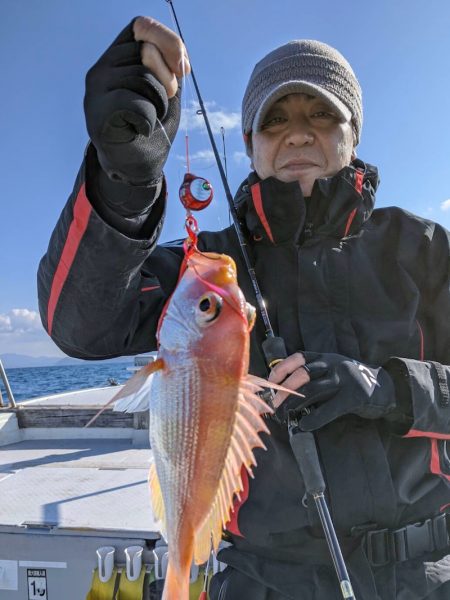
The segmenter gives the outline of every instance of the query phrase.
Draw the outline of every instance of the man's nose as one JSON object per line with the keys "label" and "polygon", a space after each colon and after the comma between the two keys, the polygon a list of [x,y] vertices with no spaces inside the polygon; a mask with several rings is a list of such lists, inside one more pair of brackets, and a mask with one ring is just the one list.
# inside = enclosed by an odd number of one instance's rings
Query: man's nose
{"label": "man's nose", "polygon": [[313,129],[307,119],[300,118],[290,121],[285,139],[286,145],[301,145],[310,144],[314,143],[315,136],[314,135]]}

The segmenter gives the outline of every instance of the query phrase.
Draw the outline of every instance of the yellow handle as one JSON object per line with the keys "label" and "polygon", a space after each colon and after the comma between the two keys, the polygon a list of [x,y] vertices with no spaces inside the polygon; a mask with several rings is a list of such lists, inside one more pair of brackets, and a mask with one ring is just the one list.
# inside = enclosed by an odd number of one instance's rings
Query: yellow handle
{"label": "yellow handle", "polygon": [[143,566],[140,573],[139,577],[134,581],[129,581],[126,574],[126,570],[124,569],[120,576],[118,594],[117,592],[116,600],[142,600],[144,591],[144,580],[146,572],[145,567]]}
{"label": "yellow handle", "polygon": [[117,575],[117,569],[114,567],[111,578],[105,583],[101,582],[99,578],[98,569],[95,569],[92,579],[91,588],[86,596],[86,600],[115,600],[115,596],[114,593]]}

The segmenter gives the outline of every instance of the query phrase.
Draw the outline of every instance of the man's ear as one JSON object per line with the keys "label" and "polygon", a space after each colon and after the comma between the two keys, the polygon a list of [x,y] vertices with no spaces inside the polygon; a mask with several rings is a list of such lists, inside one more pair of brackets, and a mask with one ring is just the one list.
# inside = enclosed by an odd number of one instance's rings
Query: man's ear
{"label": "man's ear", "polygon": [[351,162],[353,162],[357,157],[356,148],[353,148],[351,156]]}
{"label": "man's ear", "polygon": [[256,170],[255,169],[253,162],[253,158],[251,144],[249,145],[247,145],[246,150],[247,156],[249,157],[250,161],[250,167],[252,170]]}
{"label": "man's ear", "polygon": [[[252,160],[252,136],[251,132],[248,134],[243,134],[243,138],[247,156]],[[251,165],[253,169],[253,164],[251,164]]]}

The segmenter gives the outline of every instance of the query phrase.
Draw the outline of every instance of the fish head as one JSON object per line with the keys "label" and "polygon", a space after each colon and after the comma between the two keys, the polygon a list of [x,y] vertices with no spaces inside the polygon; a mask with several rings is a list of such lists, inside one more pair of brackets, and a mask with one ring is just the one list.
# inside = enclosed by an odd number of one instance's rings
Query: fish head
{"label": "fish head", "polygon": [[249,334],[255,322],[255,308],[247,302],[237,283],[237,274],[235,262],[231,257],[223,254],[194,252],[187,260],[187,267],[169,301],[164,315],[160,324],[159,339],[160,348],[173,352],[186,350],[191,353],[195,349],[208,352],[220,346],[222,351],[235,352],[247,351]]}

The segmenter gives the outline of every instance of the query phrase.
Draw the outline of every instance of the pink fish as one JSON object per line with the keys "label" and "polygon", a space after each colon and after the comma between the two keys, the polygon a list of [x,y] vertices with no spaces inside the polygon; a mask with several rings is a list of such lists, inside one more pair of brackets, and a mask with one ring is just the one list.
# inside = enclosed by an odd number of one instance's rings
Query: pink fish
{"label": "pink fish", "polygon": [[242,490],[241,469],[243,465],[249,472],[256,463],[253,451],[256,447],[265,448],[258,432],[269,432],[261,415],[273,412],[256,393],[264,387],[282,388],[248,374],[249,356],[249,335],[255,320],[255,309],[247,303],[237,283],[235,263],[229,256],[195,251],[186,259],[184,272],[160,319],[158,358],[133,377],[114,400],[128,396],[141,389],[144,381],[153,373],[150,391],[150,442],[155,457],[149,475],[153,511],[162,524],[162,532],[169,545],[169,563],[162,600],[187,600],[189,595],[189,578],[192,559],[198,564],[206,562],[212,548],[217,549],[225,525],[229,520],[235,494]]}

